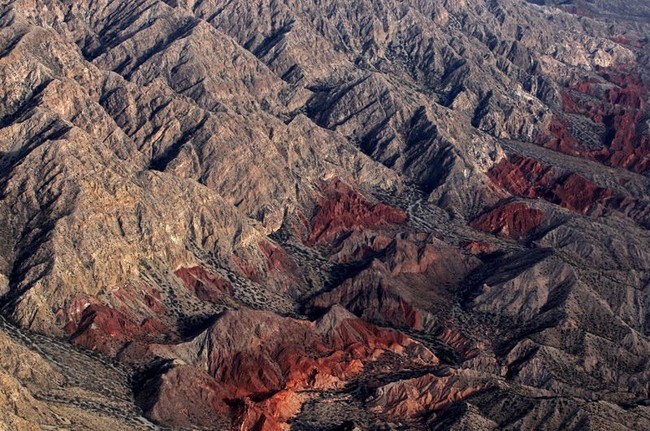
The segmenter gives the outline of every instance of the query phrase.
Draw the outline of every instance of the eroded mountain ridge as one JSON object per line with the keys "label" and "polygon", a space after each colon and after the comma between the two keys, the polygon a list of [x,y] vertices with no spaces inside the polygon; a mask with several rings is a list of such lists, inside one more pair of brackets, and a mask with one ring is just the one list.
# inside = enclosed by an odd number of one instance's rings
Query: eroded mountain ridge
{"label": "eroded mountain ridge", "polygon": [[[150,427],[271,430],[394,429],[641,429],[649,427],[650,332],[650,163],[648,38],[650,23],[641,4],[632,16],[623,12],[634,5],[565,4],[557,7],[512,0],[446,1],[118,1],[18,0],[3,2],[0,17],[0,237],[0,285],[2,296],[2,420],[10,428],[134,429]],[[14,358],[25,357],[35,373]]]}

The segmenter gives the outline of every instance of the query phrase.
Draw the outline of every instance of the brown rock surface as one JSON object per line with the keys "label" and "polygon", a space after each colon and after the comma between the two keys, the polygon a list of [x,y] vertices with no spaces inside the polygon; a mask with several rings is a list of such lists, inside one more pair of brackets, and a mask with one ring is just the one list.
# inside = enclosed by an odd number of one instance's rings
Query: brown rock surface
{"label": "brown rock surface", "polygon": [[295,0],[267,1],[177,0],[8,0],[0,3],[0,410],[0,428],[117,430],[162,427],[254,430],[411,429],[649,429],[650,257],[649,11],[642,0],[549,1]]}
{"label": "brown rock surface", "polygon": [[[314,323],[279,317],[273,313],[248,311],[226,312],[206,331],[190,342],[174,346],[153,345],[153,353],[168,359],[174,359],[182,364],[161,375],[155,383],[158,388],[148,401],[150,414],[156,419],[179,426],[213,426],[215,418],[206,413],[206,407],[230,417],[234,423],[253,429],[285,429],[282,425],[299,411],[302,402],[311,397],[301,391],[340,388],[360,374],[366,363],[380,360],[382,355],[391,353],[404,357],[413,364],[436,365],[439,361],[431,352],[419,343],[398,332],[386,330],[364,322],[340,307],[336,306]],[[168,414],[170,410],[188,411],[183,417],[176,419]],[[204,404],[193,405],[198,393],[204,393],[197,399]]]}
{"label": "brown rock surface", "polygon": [[377,389],[370,401],[371,409],[376,412],[386,417],[398,417],[415,422],[423,416],[443,409],[466,398],[482,389],[480,386],[471,386],[462,376],[453,373],[447,376],[435,376],[431,374],[416,378],[390,383]]}

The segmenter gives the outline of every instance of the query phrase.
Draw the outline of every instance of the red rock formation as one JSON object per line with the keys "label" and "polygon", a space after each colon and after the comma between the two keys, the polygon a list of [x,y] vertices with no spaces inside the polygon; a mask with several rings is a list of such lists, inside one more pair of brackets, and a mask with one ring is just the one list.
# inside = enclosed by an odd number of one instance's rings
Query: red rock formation
{"label": "red rock formation", "polygon": [[593,211],[592,215],[597,216],[602,215],[602,208],[615,193],[610,189],[600,187],[583,177],[576,174],[571,174],[565,178],[558,180],[554,187],[546,193],[547,199],[564,207],[573,211],[585,214],[589,214]]}
{"label": "red rock formation", "polygon": [[496,165],[488,172],[488,176],[498,185],[514,195],[527,198],[540,198],[578,213],[597,217],[603,215],[605,209],[613,210],[636,221],[645,226],[650,222],[650,218],[647,202],[617,193],[611,189],[599,186],[592,181],[574,173],[562,177],[558,172],[534,160],[520,156],[514,156],[510,160],[504,159]]}
{"label": "red rock formation", "polygon": [[72,322],[65,327],[70,335],[70,340],[75,344],[98,351],[110,356],[115,356],[120,349],[130,342],[136,340],[146,340],[153,341],[155,336],[160,334],[159,330],[164,330],[165,326],[151,319],[146,320],[139,324],[134,322],[132,318],[119,311],[101,304],[91,304],[83,310],[80,320],[76,325]]}
{"label": "red rock formation", "polygon": [[243,403],[241,416],[236,418],[235,422],[240,424],[239,429],[245,430],[266,431],[286,431],[290,428],[286,422],[299,412],[303,402],[309,398],[307,395],[288,390],[278,392],[269,398],[257,403],[247,400]]}
{"label": "red rock formation", "polygon": [[545,166],[533,159],[517,155],[507,159],[503,159],[497,164],[489,170],[488,175],[493,182],[513,194],[521,197],[532,198],[540,197],[540,192],[549,187],[554,181],[555,174],[550,167]]}
{"label": "red rock formation", "polygon": [[599,149],[589,150],[582,146],[571,133],[568,120],[557,116],[550,122],[546,132],[539,137],[538,144],[572,155],[577,155],[599,161],[609,166],[625,168],[640,173],[647,171],[650,166],[650,138],[641,125],[648,115],[648,105],[647,101],[650,96],[650,88],[640,76],[622,67],[615,69],[602,69],[598,71],[601,79],[593,78],[571,84],[562,93],[562,110],[566,113],[584,116],[605,128],[600,138],[603,146]]}
{"label": "red rock formation", "polygon": [[[203,412],[202,408],[209,404],[214,412],[226,412],[245,429],[280,430],[285,422],[298,411],[305,398],[297,392],[309,388],[331,388],[338,387],[361,372],[366,362],[375,360],[388,351],[395,353],[414,363],[432,365],[438,364],[438,360],[430,351],[401,333],[380,328],[360,320],[340,307],[334,307],[316,322],[302,321],[278,316],[272,313],[247,310],[227,312],[207,331],[193,341],[179,346],[151,346],[154,352],[164,357],[178,358],[197,368],[176,367],[161,377],[163,382],[170,381],[150,410],[163,416],[166,403],[174,403],[174,411]],[[194,403],[195,397],[184,397],[188,391],[194,393],[197,385],[205,389],[200,395],[201,409],[184,403]],[[178,422],[166,417],[165,422],[179,426],[187,422],[189,413]],[[208,346],[205,354],[200,353],[196,346]],[[200,417],[194,424],[207,425]],[[195,368],[207,370],[205,376]]]}
{"label": "red rock formation", "polygon": [[269,271],[278,270],[288,270],[292,265],[288,256],[284,250],[280,247],[269,242],[260,242],[259,247],[264,255],[266,260],[266,264]]}
{"label": "red rock formation", "polygon": [[200,299],[212,302],[219,300],[222,295],[232,295],[232,286],[227,280],[217,275],[209,273],[203,268],[197,266],[189,268],[180,268],[173,273],[181,279],[186,288]]}
{"label": "red rock formation", "polygon": [[578,142],[573,137],[568,129],[569,126],[566,120],[555,116],[548,125],[548,135],[543,136],[546,140],[543,145],[556,151],[562,152],[566,154],[577,156],[581,154],[581,148]]}
{"label": "red rock formation", "polygon": [[[282,318],[271,313],[247,311],[228,312],[213,326],[208,335],[215,348],[210,352],[206,365],[209,372],[218,380],[232,385],[233,396],[240,398],[249,396],[258,397],[284,389],[312,385],[326,387],[350,376],[356,374],[358,365],[354,362],[368,357],[377,349],[387,350],[400,349],[414,343],[402,334],[381,329],[360,321],[354,316],[339,308],[335,307],[315,324],[286,318]],[[276,337],[281,332],[284,337]],[[250,370],[259,370],[253,374]],[[315,370],[318,376],[313,376]]]}
{"label": "red rock formation", "polygon": [[481,215],[470,223],[471,226],[480,230],[513,239],[519,239],[526,236],[535,231],[544,219],[544,215],[543,211],[531,208],[527,205],[521,202],[510,202],[497,207]]}
{"label": "red rock formation", "polygon": [[[127,311],[132,303],[123,303],[124,310],[116,309],[102,304],[95,298],[80,294],[75,297],[66,308],[57,311],[57,319],[73,343],[102,353],[108,356],[114,356],[126,345],[133,341],[144,342],[159,342],[161,338],[169,335],[171,329],[156,318],[152,317],[142,319]],[[115,297],[120,300],[137,300],[139,305],[146,307],[148,300],[151,311],[160,310],[161,305],[158,298],[147,292],[153,290],[144,288],[145,292],[143,298],[140,292],[136,293],[131,285],[117,290]]]}
{"label": "red rock formation", "polygon": [[339,234],[359,229],[371,229],[404,223],[408,217],[405,212],[381,203],[372,203],[338,179],[325,183],[324,190],[325,199],[321,202],[317,211],[311,222],[312,230],[307,241],[311,244],[332,242]]}
{"label": "red rock formation", "polygon": [[471,359],[477,356],[480,352],[475,343],[470,339],[465,336],[459,331],[451,327],[443,326],[436,331],[435,337],[454,349],[454,350],[463,361]]}

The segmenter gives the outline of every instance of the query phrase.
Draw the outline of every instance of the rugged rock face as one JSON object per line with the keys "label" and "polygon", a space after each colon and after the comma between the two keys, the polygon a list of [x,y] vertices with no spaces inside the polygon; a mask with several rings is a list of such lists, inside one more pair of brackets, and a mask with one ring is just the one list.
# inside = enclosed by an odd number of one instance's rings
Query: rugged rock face
{"label": "rugged rock face", "polygon": [[499,206],[483,214],[479,217],[471,222],[471,226],[483,231],[514,239],[519,239],[535,231],[543,220],[544,216],[543,211],[528,207],[526,204],[518,202],[510,202]]}
{"label": "rugged rock face", "polygon": [[400,417],[417,423],[422,417],[443,409],[448,406],[463,400],[473,393],[477,392],[482,388],[469,386],[464,383],[462,377],[453,374],[446,376],[437,376],[429,374],[421,377],[390,383],[378,388],[370,402],[372,410],[386,417]]}
{"label": "rugged rock face", "polygon": [[209,273],[199,266],[190,268],[180,268],[173,273],[182,280],[183,284],[195,295],[201,300],[211,302],[217,302],[224,296],[231,296],[233,292],[232,286],[228,280],[220,276]]}
{"label": "rugged rock face", "polygon": [[311,221],[312,229],[308,239],[308,243],[331,243],[341,234],[359,230],[372,229],[393,224],[403,224],[407,219],[407,214],[403,211],[380,203],[372,204],[358,193],[351,189],[339,180],[335,180],[326,184],[324,192],[325,198],[319,205],[316,214]]}
{"label": "rugged rock face", "polygon": [[553,119],[549,127],[549,136],[540,137],[541,144],[566,153],[594,159],[609,165],[632,170],[639,173],[646,172],[650,165],[647,156],[650,146],[650,139],[643,129],[642,123],[648,116],[648,99],[650,95],[650,89],[642,77],[620,65],[616,70],[596,68],[596,74],[585,81],[572,83],[562,93],[562,112],[573,116],[566,119],[560,117]]}
{"label": "rugged rock face", "polygon": [[[168,359],[173,359],[182,365],[175,366],[150,384],[160,386],[148,413],[154,418],[176,426],[215,426],[210,410],[227,415],[235,424],[241,420],[245,427],[253,429],[272,429],[285,428],[285,422],[299,412],[302,402],[312,397],[308,392],[343,388],[346,381],[353,380],[362,372],[366,363],[385,361],[384,355],[395,355],[406,364],[435,366],[438,362],[434,354],[417,342],[400,333],[379,328],[362,321],[340,306],[335,306],[315,323],[279,317],[273,313],[258,311],[225,312],[211,327],[188,343],[175,346],[155,345],[151,347],[155,355]],[[205,392],[198,400],[205,401],[198,409],[195,403],[198,384]],[[175,417],[169,413],[177,411],[188,412],[180,417]],[[382,368],[390,369],[388,363]]]}
{"label": "rugged rock face", "polygon": [[0,4],[0,406],[0,421],[11,429],[147,429],[157,425],[179,429],[298,430],[364,429],[649,429],[650,331],[650,43],[650,14],[645,2],[482,0],[473,1],[143,0],[132,1],[8,0]]}
{"label": "rugged rock face", "polygon": [[133,430],[149,430],[154,425],[142,416],[139,408],[135,407],[129,380],[130,371],[119,365],[71,347],[68,343],[24,332],[18,329],[3,318],[0,322],[0,340],[2,346],[0,350],[0,396],[2,428],[9,430],[71,429],[90,430],[96,429]]}
{"label": "rugged rock face", "polygon": [[[607,187],[603,187],[577,173],[562,174],[557,170],[527,157],[516,156],[509,160],[504,159],[492,168],[489,173],[491,179],[509,192],[517,196],[529,198],[540,198],[578,213],[599,217],[607,212],[611,211],[630,218],[647,228],[649,224],[649,204],[647,194],[635,195],[625,188],[626,183],[624,179],[614,186],[617,190]],[[541,216],[538,212],[532,211],[535,215],[530,214],[526,219],[531,225],[539,224]],[[472,223],[481,229],[481,225],[489,222],[490,214],[486,214]]]}

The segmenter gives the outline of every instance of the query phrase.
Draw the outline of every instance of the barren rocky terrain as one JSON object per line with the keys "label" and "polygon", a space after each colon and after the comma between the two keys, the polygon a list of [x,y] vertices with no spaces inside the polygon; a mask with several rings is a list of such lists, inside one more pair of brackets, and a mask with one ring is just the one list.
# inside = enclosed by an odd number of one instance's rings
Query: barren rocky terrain
{"label": "barren rocky terrain", "polygon": [[0,0],[0,429],[130,430],[134,429],[279,430],[650,430],[650,8],[645,1],[431,0]]}

